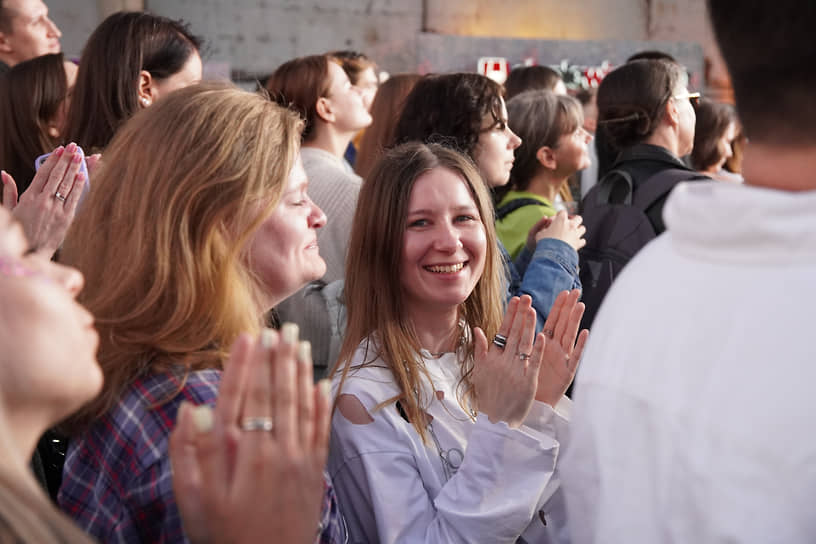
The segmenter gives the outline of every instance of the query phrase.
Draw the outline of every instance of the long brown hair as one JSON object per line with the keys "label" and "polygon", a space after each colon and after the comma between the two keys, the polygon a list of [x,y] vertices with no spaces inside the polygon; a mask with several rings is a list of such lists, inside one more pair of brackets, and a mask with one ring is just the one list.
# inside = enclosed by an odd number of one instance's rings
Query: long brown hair
{"label": "long brown hair", "polygon": [[397,74],[385,81],[378,89],[371,106],[372,123],[364,132],[356,157],[354,166],[356,173],[365,179],[386,149],[393,146],[396,125],[406,98],[416,83],[422,76],[418,74]]}
{"label": "long brown hair", "polygon": [[92,33],[83,49],[74,93],[67,119],[67,140],[81,145],[88,154],[105,148],[120,125],[141,109],[138,99],[139,76],[142,70],[148,71],[155,80],[163,80],[181,71],[191,56],[199,54],[202,42],[184,23],[146,12],[117,12],[105,19]]}
{"label": "long brown hair", "polygon": [[68,91],[63,55],[58,53],[45,55],[17,64],[0,78],[0,128],[0,166],[14,177],[20,194],[26,190],[35,175],[34,161],[38,156],[51,151],[60,142],[49,134],[49,125],[57,115],[64,102]]}
{"label": "long brown hair", "polygon": [[78,299],[93,313],[100,336],[98,359],[105,378],[103,392],[70,420],[68,427],[74,433],[108,411],[135,378],[179,366],[191,370],[220,367],[230,345],[241,331],[258,331],[263,311],[260,281],[253,276],[247,264],[246,247],[253,233],[278,203],[296,159],[302,123],[296,114],[259,96],[222,83],[206,83],[182,89],[136,115],[118,131],[107,150],[84,209],[66,238],[62,259],[84,272],[87,284]]}
{"label": "long brown hair", "polygon": [[[503,271],[496,237],[490,196],[474,164],[465,156],[442,145],[413,142],[391,149],[374,168],[360,191],[348,251],[344,292],[348,312],[346,333],[338,360],[331,373],[342,371],[338,395],[348,375],[354,354],[361,342],[367,341],[369,352],[361,367],[379,358],[388,365],[400,390],[400,395],[384,402],[381,406],[399,401],[407,417],[424,441],[426,437],[420,401],[414,392],[420,390],[424,379],[429,379],[427,372],[417,361],[420,347],[413,324],[405,313],[400,277],[400,266],[410,195],[417,179],[432,169],[445,168],[459,175],[467,185],[475,202],[485,229],[487,244],[484,272],[470,295],[460,306],[459,313],[467,328],[480,326],[490,338],[498,329],[502,318],[503,296]],[[473,342],[467,342],[461,355],[462,377],[460,403],[465,407],[473,397],[473,389],[469,379],[473,356]]]}

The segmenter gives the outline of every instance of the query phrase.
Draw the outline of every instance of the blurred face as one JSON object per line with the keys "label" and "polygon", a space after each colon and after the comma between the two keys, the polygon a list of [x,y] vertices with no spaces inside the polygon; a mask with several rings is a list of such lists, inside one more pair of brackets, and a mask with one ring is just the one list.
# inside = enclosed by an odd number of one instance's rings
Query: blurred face
{"label": "blurred face", "polygon": [[503,99],[501,105],[501,121],[497,124],[489,113],[483,120],[482,130],[473,153],[473,159],[486,183],[490,187],[502,186],[508,183],[514,160],[514,151],[521,143],[521,139],[511,131],[507,123],[508,114]]}
{"label": "blurred face", "polygon": [[202,78],[203,66],[199,53],[194,51],[180,71],[162,80],[155,80],[154,87],[157,100],[171,92],[200,82]]}
{"label": "blurred face", "polygon": [[420,314],[431,310],[443,312],[453,311],[470,296],[483,272],[486,252],[486,238],[485,229],[476,204],[465,181],[457,174],[445,168],[436,168],[424,174],[416,180],[409,199],[407,223],[403,239],[400,279],[405,303],[409,313]]}
{"label": "blurred face", "polygon": [[378,89],[379,82],[373,67],[369,67],[360,73],[357,82],[356,87],[361,96],[364,107],[370,112],[372,103]]}
{"label": "blurred face", "polygon": [[8,34],[1,33],[0,49],[11,65],[46,54],[61,52],[61,46],[59,40],[61,32],[48,16],[48,7],[40,0],[3,0],[3,9],[11,11],[12,16],[11,25],[13,30]]}
{"label": "blurred face", "polygon": [[320,99],[328,101],[331,111],[334,115],[334,125],[340,132],[355,133],[371,124],[372,118],[363,102],[361,94],[358,88],[352,85],[344,70],[334,62],[329,62],[330,87],[326,97]]}
{"label": "blurred face", "polygon": [[677,108],[679,117],[678,152],[678,156],[682,157],[689,154],[693,147],[696,119],[696,115],[694,109],[688,96],[689,92],[685,85],[676,90],[673,99]]}
{"label": "blurred face", "polygon": [[66,77],[66,96],[56,113],[53,119],[50,121],[48,130],[50,135],[54,138],[58,138],[65,130],[65,123],[72,98],[74,88],[78,70],[78,66],[70,61],[64,61],[64,65]]}
{"label": "blurred face", "polygon": [[564,134],[560,137],[556,147],[553,150],[556,161],[558,173],[565,176],[569,176],[578,171],[589,167],[590,161],[588,145],[593,137],[580,125],[576,130],[568,134]]}
{"label": "blurred face", "polygon": [[716,166],[716,170],[720,170],[728,159],[733,156],[733,147],[732,149],[733,142],[736,137],[736,125],[732,122],[728,126],[717,142],[717,148],[720,159]]}
{"label": "blurred face", "polygon": [[250,242],[249,251],[249,265],[253,271],[263,282],[270,307],[274,306],[303,287],[309,282],[320,278],[325,274],[326,266],[318,251],[317,229],[325,225],[326,218],[320,208],[309,199],[307,192],[308,181],[300,157],[290,175],[287,187],[279,203],[256,232]]}
{"label": "blurred face", "polygon": [[27,253],[28,246],[21,228],[5,209],[0,209],[0,301],[0,362],[3,378],[0,382],[1,401],[12,412],[44,415],[46,426],[64,418],[98,393],[104,380],[96,359],[98,336],[93,325],[93,316],[74,300],[84,284],[82,276],[77,270],[56,264],[42,257]]}

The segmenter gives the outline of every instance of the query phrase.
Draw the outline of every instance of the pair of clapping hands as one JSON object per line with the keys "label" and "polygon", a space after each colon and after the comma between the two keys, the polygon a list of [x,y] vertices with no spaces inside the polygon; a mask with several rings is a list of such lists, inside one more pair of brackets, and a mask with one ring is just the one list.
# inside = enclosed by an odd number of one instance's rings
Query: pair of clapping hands
{"label": "pair of clapping hands", "polygon": [[578,302],[580,290],[560,292],[555,301],[541,333],[535,334],[536,316],[530,296],[512,297],[497,335],[489,342],[481,328],[475,328],[475,353],[472,377],[478,410],[486,414],[492,422],[503,421],[513,428],[520,426],[527,416],[535,399],[555,407],[573,380],[588,334],[588,330],[578,331],[585,304]]}
{"label": "pair of clapping hands", "polygon": [[6,172],[2,171],[3,199],[3,206],[8,209],[22,226],[33,251],[50,259],[60,246],[73,219],[86,182],[86,174],[80,171],[84,158],[89,172],[94,169],[102,156],[97,154],[85,158],[82,151],[74,142],[66,146],[61,146],[54,150],[37,171],[29,187],[19,199],[15,180]]}
{"label": "pair of clapping hands", "polygon": [[315,385],[313,379],[311,353],[308,342],[298,342],[298,326],[286,323],[279,334],[267,328],[256,341],[244,334],[236,341],[222,376],[216,408],[181,404],[176,426],[170,438],[170,452],[176,501],[181,512],[187,537],[194,543],[213,542],[253,543],[271,540],[290,543],[315,542],[325,487],[323,473],[328,453],[330,412],[329,383],[324,380]]}

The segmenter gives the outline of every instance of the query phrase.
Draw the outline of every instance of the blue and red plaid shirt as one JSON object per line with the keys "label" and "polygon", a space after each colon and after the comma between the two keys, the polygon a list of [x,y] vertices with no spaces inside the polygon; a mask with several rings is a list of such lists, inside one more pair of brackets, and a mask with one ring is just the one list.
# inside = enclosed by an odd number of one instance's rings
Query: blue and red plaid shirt
{"label": "blue and red plaid shirt", "polygon": [[[187,543],[183,530],[181,518],[173,496],[171,467],[168,452],[168,440],[175,423],[178,407],[183,399],[197,405],[204,404],[215,405],[221,373],[218,369],[190,372],[180,392],[169,401],[151,408],[177,392],[182,382],[182,374],[165,373],[148,376],[136,381],[112,410],[88,429],[82,436],[72,440],[69,444],[58,501],[62,510],[82,528],[101,542]],[[333,486],[326,475],[326,488],[318,544],[340,544],[346,541],[345,525],[338,511]]]}

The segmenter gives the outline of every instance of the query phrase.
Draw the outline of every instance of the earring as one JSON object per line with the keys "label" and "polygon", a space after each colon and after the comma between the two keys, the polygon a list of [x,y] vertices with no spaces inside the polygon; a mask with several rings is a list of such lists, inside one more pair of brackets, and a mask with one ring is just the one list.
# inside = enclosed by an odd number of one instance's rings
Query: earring
{"label": "earring", "polygon": [[140,101],[142,106],[146,108],[147,106],[148,108],[151,104],[151,102],[148,98],[144,97],[141,97]]}

